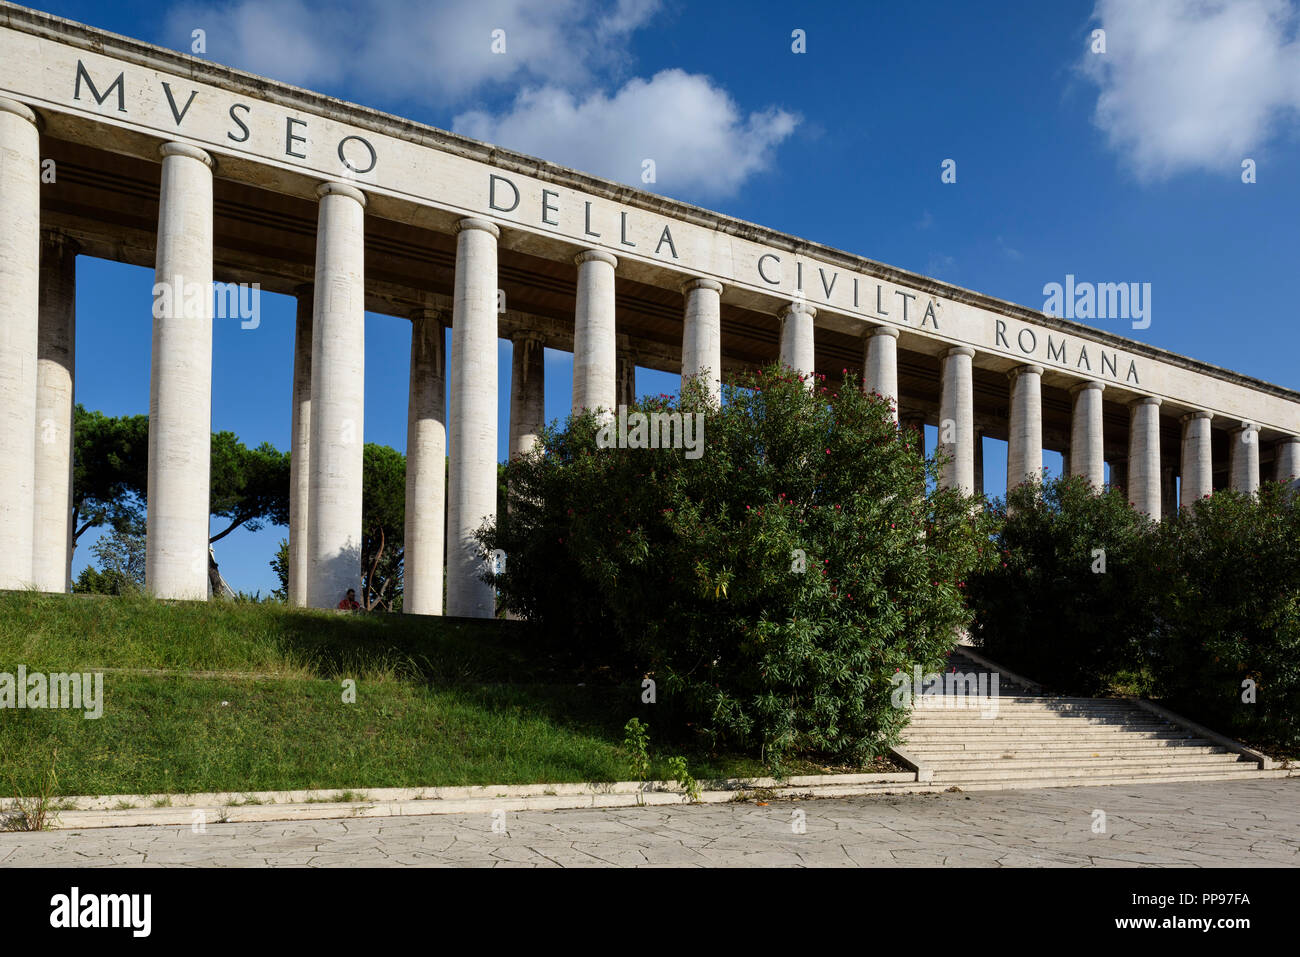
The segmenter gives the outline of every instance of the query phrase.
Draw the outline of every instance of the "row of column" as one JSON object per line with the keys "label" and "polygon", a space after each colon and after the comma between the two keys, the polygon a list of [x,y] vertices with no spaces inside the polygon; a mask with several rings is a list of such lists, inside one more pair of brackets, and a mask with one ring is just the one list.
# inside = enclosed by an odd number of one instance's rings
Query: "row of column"
{"label": "row of column", "polygon": [[[75,248],[52,237],[42,244],[39,216],[39,134],[37,117],[24,105],[0,98],[0,290],[0,424],[12,440],[0,462],[0,587],[67,588],[71,553],[72,378],[75,313]],[[497,225],[472,216],[457,223],[450,368],[444,350],[445,315],[432,309],[413,313],[408,416],[404,605],[420,615],[442,613],[445,561],[447,614],[486,617],[495,613],[492,589],[482,581],[475,531],[497,510]],[[332,608],[361,578],[364,392],[365,194],[348,183],[320,185],[314,281],[298,290],[293,383],[288,597],[293,604]],[[213,297],[186,295],[195,285],[210,290],[213,270],[213,157],[182,143],[163,144],[151,361],[146,580],[152,594],[170,598],[207,598]],[[633,397],[633,365],[616,349],[615,256],[594,248],[577,254],[572,407],[613,409]],[[953,347],[942,358],[940,445],[949,453],[943,483],[971,493],[978,488],[978,450],[973,418],[973,348]],[[715,402],[721,393],[720,283],[697,277],[683,284],[682,378],[704,375]],[[1010,372],[1009,485],[1037,475],[1042,468],[1041,366],[1025,365]],[[544,350],[540,338],[522,333],[514,342],[509,448],[511,456],[530,449],[543,423]],[[1160,514],[1159,398],[1142,398],[1131,405],[1127,486],[1138,509]],[[1086,381],[1074,387],[1069,471],[1103,484],[1102,382]],[[1182,503],[1211,492],[1209,413],[1184,416]],[[864,377],[867,387],[891,399],[898,417],[897,329],[881,327],[864,340]],[[813,373],[815,308],[797,301],[780,313],[780,358],[796,371]],[[1247,423],[1233,434],[1231,472],[1234,487],[1252,491],[1259,483],[1258,428]],[[1300,439],[1278,445],[1278,475],[1300,474]],[[447,379],[451,403],[442,408]]]}
{"label": "row of column", "polygon": [[[949,457],[940,480],[971,495],[983,483],[977,478],[978,436],[973,424],[973,349],[963,346],[950,348],[942,358],[939,445]],[[1008,487],[1042,476],[1042,366],[1027,364],[1010,371],[1008,466]],[[1162,480],[1169,483],[1173,476],[1161,476],[1159,397],[1143,397],[1131,402],[1128,454],[1124,484],[1135,507],[1148,515],[1159,516],[1162,511]],[[1102,382],[1090,379],[1073,386],[1070,448],[1066,456],[1068,474],[1082,476],[1097,488],[1105,485]],[[1197,411],[1182,416],[1180,506],[1212,494],[1211,413]],[[864,386],[892,400],[897,419],[897,330],[880,326],[867,333],[864,349]],[[1231,431],[1229,474],[1232,488],[1249,493],[1257,489],[1260,482],[1258,425],[1243,422]],[[1300,437],[1287,437],[1276,445],[1276,474],[1280,480],[1300,476]],[[811,361],[798,369],[811,370]]]}
{"label": "row of column", "polygon": [[[0,522],[7,546],[0,550],[0,585],[67,589],[71,550],[72,379],[75,308],[75,248],[53,240],[42,251],[39,216],[39,134],[36,115],[22,104],[0,99],[0,206],[4,219],[0,245],[0,420],[12,442],[0,462]],[[474,532],[495,514],[497,478],[497,225],[470,217],[459,222],[451,326],[450,407],[444,415],[444,315],[428,309],[412,316],[405,551],[405,608],[413,613],[436,614],[443,610],[444,546],[446,550],[446,611],[452,615],[489,616],[495,612],[492,590],[478,578],[481,569]],[[347,183],[320,185],[314,282],[298,290],[293,381],[288,592],[293,604],[332,608],[361,578],[364,389],[364,193]],[[162,145],[151,363],[147,509],[146,584],[152,594],[170,598],[207,598],[213,297],[188,292],[211,289],[213,270],[213,158],[204,151],[180,142]],[[574,397],[575,408],[609,408],[632,398],[633,368],[616,351],[614,277],[617,259],[604,251],[588,250],[578,256]],[[720,392],[720,284],[695,278],[684,285],[683,376],[707,373],[715,400]],[[540,339],[522,336],[515,349],[510,444],[512,455],[532,446],[543,420],[543,351]]]}

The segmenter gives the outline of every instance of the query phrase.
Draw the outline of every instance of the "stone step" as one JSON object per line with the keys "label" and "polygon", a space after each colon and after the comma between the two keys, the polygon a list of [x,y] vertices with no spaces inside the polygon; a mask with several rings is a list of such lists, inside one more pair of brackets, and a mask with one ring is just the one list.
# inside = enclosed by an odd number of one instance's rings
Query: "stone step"
{"label": "stone step", "polygon": [[1118,743],[1127,740],[1145,743],[1156,741],[1197,741],[1189,735],[1175,735],[1171,733],[1160,735],[1148,735],[1144,733],[1135,733],[1131,739],[1126,736],[1074,736],[1044,735],[1027,737],[1006,735],[972,735],[961,741],[954,741],[951,737],[921,738],[909,740],[902,745],[905,749],[922,753],[939,750],[943,745],[963,744],[966,750],[1014,750],[1032,747],[1044,747],[1048,750],[1066,748],[1086,748],[1094,751],[1107,749],[1113,746],[1112,742]]}
{"label": "stone step", "polygon": [[998,695],[1000,706],[1019,704],[1034,705],[1105,706],[1126,706],[1136,709],[1140,706],[1121,699],[1042,695]]}
{"label": "stone step", "polygon": [[[1145,710],[1130,704],[1119,702],[1113,703],[1105,701],[1083,702],[1058,702],[1046,699],[1032,702],[995,696],[987,700],[996,701],[1000,710],[1033,712],[1048,711],[1055,713],[1073,713],[1077,712],[1090,713],[1102,712],[1131,713],[1150,713]],[[927,695],[921,704],[914,706],[913,713],[920,714],[946,711],[975,710],[974,705],[963,708],[945,704],[939,705],[929,703],[933,700],[942,701],[947,700],[940,695],[932,699]]]}
{"label": "stone step", "polygon": [[937,775],[942,774],[959,777],[974,776],[974,772],[999,770],[1022,775],[1078,769],[1123,769],[1130,770],[1157,768],[1222,767],[1244,763],[1253,769],[1258,767],[1255,762],[1242,762],[1237,754],[1208,754],[1193,752],[1171,756],[1153,756],[1147,755],[1131,756],[1101,755],[1097,757],[1038,759],[942,760],[931,760],[924,763]]}
{"label": "stone step", "polygon": [[1197,738],[1173,738],[1161,739],[1139,738],[1135,740],[1118,739],[1102,743],[1078,742],[1072,737],[1059,744],[1023,744],[1013,748],[1001,747],[1001,741],[972,742],[961,740],[955,740],[925,745],[911,749],[918,754],[973,753],[999,754],[1011,751],[1020,751],[1028,753],[1049,752],[1091,752],[1103,748],[1107,750],[1152,750],[1172,748],[1196,748],[1213,747],[1209,741]]}
{"label": "stone step", "polygon": [[[1028,700],[1003,696],[992,696],[991,700],[996,700],[999,708],[1009,710],[1026,710],[1083,711],[1087,712],[1100,711],[1113,711],[1131,713],[1151,713],[1144,709],[1130,702],[1113,699],[1097,699],[1067,700],[1044,698]],[[919,703],[913,709],[919,713],[948,710],[948,705],[936,705],[931,702],[944,702],[952,696],[937,695],[933,696],[926,695],[916,699]]]}
{"label": "stone step", "polygon": [[934,728],[917,728],[906,731],[906,740],[910,743],[956,741],[996,741],[1016,739],[1029,740],[1074,740],[1082,743],[1111,740],[1132,735],[1134,740],[1195,737],[1191,732],[1167,726],[1160,726],[1125,729],[1121,727],[1098,725],[1065,730],[1059,727],[1029,728],[990,725],[958,729]]}
{"label": "stone step", "polygon": [[1139,765],[1131,767],[1070,767],[1036,768],[1027,772],[1012,768],[976,770],[956,769],[935,769],[933,776],[934,783],[964,783],[999,782],[1028,779],[1056,781],[1077,778],[1110,783],[1109,779],[1116,777],[1145,779],[1170,774],[1186,775],[1192,778],[1213,774],[1233,775],[1257,773],[1258,767],[1252,761],[1229,764],[1197,765],[1190,766],[1161,764]]}
{"label": "stone step", "polygon": [[1120,747],[1109,745],[1102,748],[983,749],[975,750],[953,749],[913,749],[911,754],[929,764],[956,762],[1039,760],[1065,760],[1107,757],[1129,759],[1136,758],[1175,761],[1183,754],[1235,754],[1222,748],[1206,745],[1176,748],[1148,747]]}
{"label": "stone step", "polygon": [[989,725],[1001,727],[1048,728],[1105,727],[1126,728],[1167,727],[1169,723],[1162,720],[1132,716],[1103,717],[1089,716],[1008,716],[1004,714],[984,717],[973,711],[962,717],[946,716],[929,716],[919,721],[914,720],[910,726],[923,729],[950,728],[958,730]]}

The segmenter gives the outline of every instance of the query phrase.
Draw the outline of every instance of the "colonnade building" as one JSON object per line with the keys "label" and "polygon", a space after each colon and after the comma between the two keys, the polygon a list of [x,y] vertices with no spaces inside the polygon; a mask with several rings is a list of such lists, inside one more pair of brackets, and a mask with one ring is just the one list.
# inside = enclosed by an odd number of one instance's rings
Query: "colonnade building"
{"label": "colonnade building", "polygon": [[573,352],[573,407],[610,408],[630,399],[634,367],[719,379],[779,358],[797,370],[837,377],[845,367],[861,371],[867,385],[894,400],[903,425],[936,424],[951,460],[942,479],[969,491],[982,490],[982,437],[1007,440],[1009,486],[1040,472],[1044,448],[1064,453],[1068,471],[1102,485],[1107,464],[1136,507],[1156,517],[1223,486],[1253,491],[1262,478],[1300,474],[1300,393],[828,247],[456,135],[13,5],[0,3],[0,424],[0,587],[65,591],[69,582],[76,256],[85,255],[156,268],[152,341],[147,512],[147,588],[167,598],[206,598],[213,313],[210,283],[248,283],[298,298],[291,395],[290,598],[296,604],[330,608],[360,579],[365,310],[411,320],[404,603],[408,613],[491,616],[493,591],[481,581],[473,531],[495,511],[498,438],[498,339],[512,340],[509,450],[529,448],[542,421],[545,347]]}

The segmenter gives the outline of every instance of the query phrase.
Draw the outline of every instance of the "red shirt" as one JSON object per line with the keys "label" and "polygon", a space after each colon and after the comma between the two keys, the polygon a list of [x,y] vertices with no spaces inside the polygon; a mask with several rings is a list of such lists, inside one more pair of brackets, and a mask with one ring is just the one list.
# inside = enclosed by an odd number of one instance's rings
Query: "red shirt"
{"label": "red shirt", "polygon": [[337,608],[341,610],[360,610],[359,602],[345,598],[338,603]]}

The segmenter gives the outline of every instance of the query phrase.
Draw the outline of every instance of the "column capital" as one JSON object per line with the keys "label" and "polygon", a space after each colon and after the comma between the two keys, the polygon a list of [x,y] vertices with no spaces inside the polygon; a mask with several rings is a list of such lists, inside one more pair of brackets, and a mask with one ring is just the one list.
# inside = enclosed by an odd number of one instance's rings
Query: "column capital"
{"label": "column capital", "polygon": [[420,306],[411,310],[410,317],[412,322],[421,322],[434,321],[447,326],[447,310],[443,308],[424,306]]}
{"label": "column capital", "polygon": [[301,297],[314,295],[314,282],[303,282],[295,286],[293,292],[296,297]]}
{"label": "column capital", "polygon": [[1232,434],[1237,434],[1250,431],[1258,432],[1260,429],[1260,424],[1245,421],[1241,421],[1229,430]]}
{"label": "column capital", "polygon": [[1180,417],[1180,422],[1184,424],[1193,420],[1200,419],[1204,419],[1209,420],[1213,418],[1212,413],[1200,410],[1196,410],[1187,413]]}
{"label": "column capital", "polygon": [[509,337],[511,342],[515,344],[530,342],[536,342],[544,345],[545,341],[545,336],[540,332],[536,330],[519,330]]}
{"label": "column capital", "polygon": [[580,266],[585,263],[590,262],[602,262],[609,265],[613,268],[617,268],[618,264],[618,260],[614,255],[603,250],[595,249],[589,249],[577,254],[574,258],[574,263]]}
{"label": "column capital", "polygon": [[881,325],[879,326],[869,326],[862,336],[865,338],[870,338],[878,336],[888,336],[895,339],[899,337],[899,330],[892,326]]}
{"label": "column capital", "polygon": [[1284,436],[1277,440],[1277,445],[1300,444],[1300,436]]}
{"label": "column capital", "polygon": [[694,277],[683,282],[680,288],[682,293],[685,294],[696,289],[704,289],[712,291],[720,295],[723,290],[722,284],[712,279],[701,277]]}
{"label": "column capital", "polygon": [[81,251],[81,244],[75,239],[58,229],[47,229],[41,229],[41,242],[42,246],[67,253],[76,254]]}
{"label": "column capital", "polygon": [[366,196],[362,191],[353,186],[341,182],[329,181],[319,185],[316,190],[317,197],[322,198],[327,195],[342,195],[355,200],[364,208],[367,203]]}
{"label": "column capital", "polygon": [[0,112],[11,113],[27,121],[35,126],[40,130],[42,126],[41,118],[31,108],[20,102],[6,97],[0,97]]}
{"label": "column capital", "polygon": [[1008,378],[1013,381],[1022,375],[1029,374],[1041,376],[1045,370],[1042,366],[1030,364],[1015,367],[1007,373]]}
{"label": "column capital", "polygon": [[1092,379],[1080,382],[1070,387],[1069,392],[1073,395],[1085,390],[1094,389],[1102,392],[1105,388],[1105,384],[1098,380]]}
{"label": "column capital", "polygon": [[159,152],[164,158],[174,156],[182,156],[197,160],[203,163],[211,169],[215,167],[215,163],[211,155],[204,150],[181,142],[168,142],[161,145]]}
{"label": "column capital", "polygon": [[784,306],[778,314],[779,318],[784,319],[788,316],[797,312],[806,314],[811,318],[815,318],[817,312],[816,308],[803,302],[795,303],[793,302]]}
{"label": "column capital", "polygon": [[478,229],[489,233],[495,238],[499,239],[500,235],[500,230],[497,225],[488,220],[476,217],[468,217],[458,221],[455,225],[454,229],[457,234],[463,231]]}
{"label": "column capital", "polygon": [[1162,398],[1154,396],[1142,396],[1129,403],[1131,410],[1144,405],[1160,406],[1162,403]]}
{"label": "column capital", "polygon": [[954,346],[945,352],[945,358],[960,356],[974,357],[976,353],[974,348],[967,346]]}

